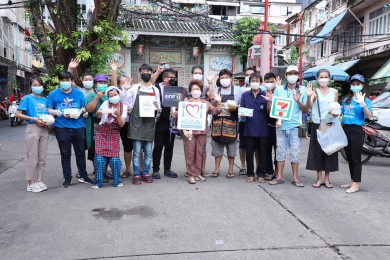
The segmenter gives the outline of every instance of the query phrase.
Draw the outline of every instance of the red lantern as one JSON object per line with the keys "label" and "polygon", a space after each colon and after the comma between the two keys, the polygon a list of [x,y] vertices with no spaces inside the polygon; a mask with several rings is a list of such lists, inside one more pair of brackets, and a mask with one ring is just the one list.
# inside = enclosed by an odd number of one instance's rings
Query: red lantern
{"label": "red lantern", "polygon": [[141,44],[137,46],[137,51],[138,55],[143,55],[144,53],[144,45],[141,45]]}

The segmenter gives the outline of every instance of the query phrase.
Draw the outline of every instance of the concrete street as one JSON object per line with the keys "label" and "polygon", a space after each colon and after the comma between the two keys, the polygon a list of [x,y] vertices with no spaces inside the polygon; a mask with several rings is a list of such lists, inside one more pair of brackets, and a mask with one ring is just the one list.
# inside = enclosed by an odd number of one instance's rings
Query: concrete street
{"label": "concrete street", "polygon": [[[55,138],[51,137],[44,181],[49,188],[46,192],[34,194],[26,192],[25,170],[26,160],[24,137],[25,124],[11,129],[9,121],[0,121],[0,142],[2,146],[0,157],[0,258],[5,259],[229,259],[388,259],[390,252],[390,190],[387,183],[390,178],[390,159],[373,157],[363,168],[363,179],[360,192],[348,195],[339,186],[349,180],[348,165],[339,155],[340,171],[331,175],[331,180],[336,187],[332,189],[315,189],[311,187],[316,174],[305,170],[308,145],[308,140],[302,138],[300,176],[306,187],[298,188],[291,185],[291,170],[289,163],[285,169],[286,182],[278,186],[247,184],[244,176],[237,176],[239,168],[236,168],[236,178],[230,180],[225,177],[227,173],[227,159],[223,158],[221,176],[215,179],[207,178],[207,182],[190,185],[184,176],[185,168],[182,140],[176,139],[173,168],[180,176],[176,179],[163,178],[152,184],[132,185],[129,179],[124,179],[124,188],[113,188],[112,183],[99,190],[92,190],[89,185],[79,184],[74,177],[72,187],[62,188],[62,175],[58,145]],[[207,165],[209,173],[213,170],[213,158],[209,154]],[[92,167],[89,161],[86,167],[91,174]],[[73,156],[72,171],[77,172]],[[236,165],[240,164],[237,156]]]}

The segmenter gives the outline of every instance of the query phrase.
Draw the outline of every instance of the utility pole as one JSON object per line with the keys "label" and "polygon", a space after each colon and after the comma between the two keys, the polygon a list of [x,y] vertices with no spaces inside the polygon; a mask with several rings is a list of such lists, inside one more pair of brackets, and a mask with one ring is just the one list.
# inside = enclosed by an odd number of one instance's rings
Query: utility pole
{"label": "utility pole", "polygon": [[[270,62],[272,57],[272,54],[270,50],[270,37],[268,25],[269,2],[269,0],[265,0],[264,13],[264,21],[262,22],[264,26],[262,27],[264,28],[262,34],[262,44],[261,53],[260,74],[263,76],[270,71],[271,71],[272,67],[272,63]],[[259,31],[261,27],[260,25],[259,29]]]}

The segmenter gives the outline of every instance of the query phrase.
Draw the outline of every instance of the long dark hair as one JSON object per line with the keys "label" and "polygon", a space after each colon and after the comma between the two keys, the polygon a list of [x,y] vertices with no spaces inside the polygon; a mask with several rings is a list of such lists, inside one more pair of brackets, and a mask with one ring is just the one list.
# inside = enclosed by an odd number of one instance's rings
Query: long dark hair
{"label": "long dark hair", "polygon": [[[348,106],[350,104],[354,94],[350,88],[347,94],[347,99],[346,97],[345,102]],[[364,83],[363,83],[359,81],[362,85],[363,87],[361,91],[364,92],[362,91],[366,88],[365,87]]]}
{"label": "long dark hair", "polygon": [[30,94],[31,92],[32,84],[34,80],[38,81],[41,85],[42,86],[44,85],[40,77],[35,75],[33,76],[29,79]]}

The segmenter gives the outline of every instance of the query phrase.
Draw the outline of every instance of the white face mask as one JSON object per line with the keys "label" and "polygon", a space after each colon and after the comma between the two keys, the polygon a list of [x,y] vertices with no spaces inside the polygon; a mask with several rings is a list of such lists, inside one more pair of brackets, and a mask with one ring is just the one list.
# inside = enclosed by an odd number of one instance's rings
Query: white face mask
{"label": "white face mask", "polygon": [[273,90],[275,88],[275,84],[273,83],[266,83],[264,84],[266,89]]}
{"label": "white face mask", "polygon": [[256,82],[254,82],[250,84],[251,88],[254,90],[258,90],[260,87],[260,83]]}
{"label": "white face mask", "polygon": [[322,78],[318,79],[318,82],[321,87],[323,87],[327,86],[330,80],[329,78]]}
{"label": "white face mask", "polygon": [[224,78],[226,79],[221,79],[220,82],[222,87],[226,88],[230,86],[231,84],[231,79],[229,78]]}
{"label": "white face mask", "polygon": [[201,91],[199,90],[193,90],[191,93],[192,97],[196,99],[200,97],[201,95]]}
{"label": "white face mask", "polygon": [[299,78],[297,75],[288,75],[287,78],[287,80],[289,84],[293,84],[296,83]]}
{"label": "white face mask", "polygon": [[203,75],[199,74],[193,74],[193,79],[196,80],[202,81],[203,77]]}

